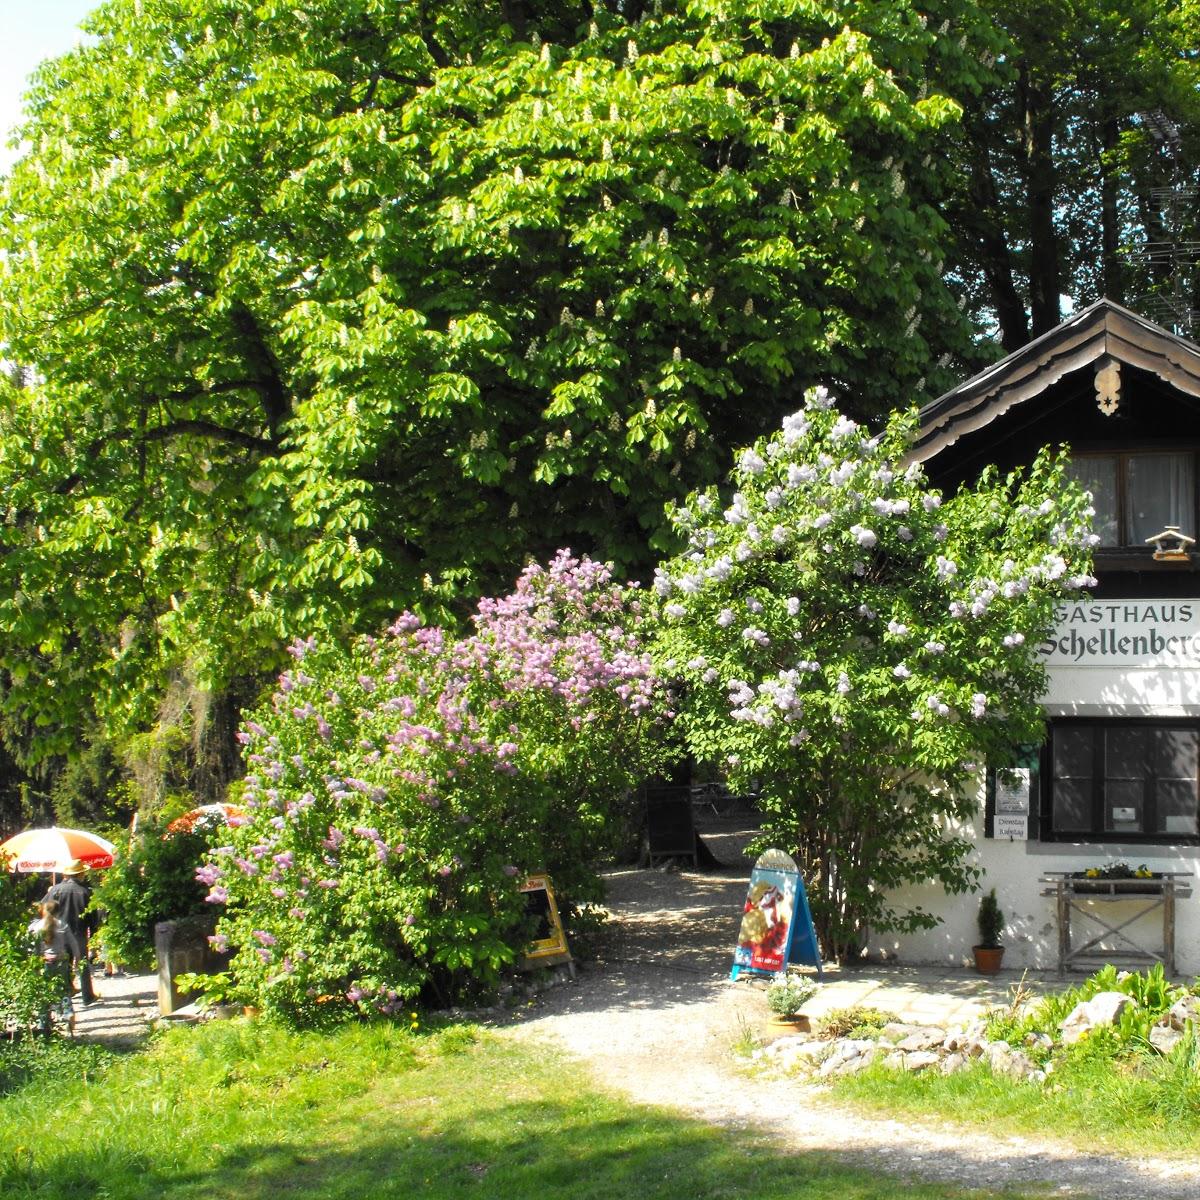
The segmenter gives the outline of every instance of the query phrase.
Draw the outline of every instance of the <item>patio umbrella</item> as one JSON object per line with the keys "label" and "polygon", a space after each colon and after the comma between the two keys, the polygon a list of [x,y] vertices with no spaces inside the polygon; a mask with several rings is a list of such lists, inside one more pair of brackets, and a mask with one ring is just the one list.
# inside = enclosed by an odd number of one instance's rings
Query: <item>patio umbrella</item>
{"label": "patio umbrella", "polygon": [[167,834],[189,832],[199,823],[206,820],[228,822],[246,815],[245,809],[236,805],[224,803],[212,803],[196,807],[184,813],[171,822],[167,827]]}
{"label": "patio umbrella", "polygon": [[0,844],[0,859],[7,859],[8,870],[25,873],[38,872],[63,872],[75,858],[92,868],[107,868],[113,864],[113,844],[100,836],[84,831],[58,827],[25,830]]}

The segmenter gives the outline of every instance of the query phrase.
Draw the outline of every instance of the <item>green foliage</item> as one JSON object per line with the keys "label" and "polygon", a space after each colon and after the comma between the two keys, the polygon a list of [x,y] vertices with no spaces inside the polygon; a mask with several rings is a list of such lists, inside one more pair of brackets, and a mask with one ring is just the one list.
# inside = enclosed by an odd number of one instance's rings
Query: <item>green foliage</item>
{"label": "green foliage", "polygon": [[61,995],[60,979],[47,977],[40,954],[35,953],[27,928],[35,914],[31,904],[35,896],[28,877],[5,869],[6,864],[0,855],[0,1035],[7,1028],[26,1031],[38,1023],[42,1016]]}
{"label": "green foliage", "polygon": [[17,1040],[0,1040],[0,1097],[25,1088],[43,1089],[56,1085],[78,1085],[101,1076],[114,1057],[111,1051],[93,1043],[55,1037],[51,1038],[25,1038]]}
{"label": "green foliage", "polygon": [[816,994],[817,988],[813,982],[793,975],[781,974],[775,978],[767,988],[766,997],[768,1007],[772,1013],[782,1017],[790,1017],[796,1015],[807,1001]]}
{"label": "green foliage", "polygon": [[990,948],[998,947],[1005,925],[1005,919],[996,899],[995,889],[993,887],[989,892],[983,895],[980,900],[977,921],[981,947]]}
{"label": "green foliage", "polygon": [[109,0],[87,22],[85,43],[38,72],[21,134],[31,146],[0,192],[0,251],[6,300],[0,319],[5,356],[38,369],[4,392],[0,478],[9,514],[0,527],[0,659],[8,720],[37,723],[23,746],[33,756],[70,749],[82,709],[94,709],[110,732],[146,729],[169,682],[183,674],[218,694],[231,680],[274,673],[290,637],[373,628],[406,604],[438,621],[561,543],[598,549],[628,569],[671,541],[662,503],[724,471],[728,447],[769,426],[804,382],[839,379],[873,412],[952,381],[951,364],[970,354],[969,330],[941,264],[948,231],[937,205],[949,186],[940,139],[987,71],[979,56],[996,41],[984,16],[964,0],[942,0],[934,14],[888,0],[824,5],[752,0],[623,7],[534,0],[514,19],[508,3],[381,5],[375,0],[314,0],[292,7],[249,0]]}
{"label": "green foliage", "polygon": [[673,512],[674,525],[689,547],[655,574],[661,624],[655,650],[663,671],[680,679],[681,728],[696,759],[723,768],[735,790],[759,790],[765,840],[799,856],[824,954],[843,957],[860,945],[867,931],[928,929],[937,919],[917,905],[906,908],[892,898],[904,885],[930,883],[955,893],[969,889],[978,874],[967,859],[971,843],[955,831],[976,811],[980,763],[1011,763],[1014,745],[1042,740],[1045,669],[1037,648],[1053,625],[1055,604],[1091,583],[1085,495],[1067,482],[1056,457],[1043,453],[1027,472],[1001,479],[992,470],[948,500],[929,487],[920,464],[904,465],[915,416],[899,413],[874,437],[836,410],[824,389],[813,389],[780,431],[739,454],[732,499],[712,488],[695,493]]}
{"label": "green foliage", "polygon": [[511,596],[479,603],[474,636],[457,640],[405,613],[382,636],[361,638],[344,647],[311,639],[292,647],[297,663],[243,731],[250,768],[240,797],[250,815],[211,854],[201,873],[213,903],[226,905],[214,944],[237,951],[231,966],[239,996],[293,1023],[326,1023],[358,1014],[400,1014],[420,993],[443,1005],[464,991],[492,985],[528,944],[531,930],[521,883],[530,874],[548,870],[564,906],[599,897],[594,865],[607,848],[610,809],[661,760],[667,740],[661,721],[664,699],[640,639],[642,601],[612,584],[608,568],[563,553],[546,568],[529,566]]}
{"label": "green foliage", "polygon": [[196,881],[195,874],[204,854],[222,830],[223,822],[198,822],[191,830],[167,833],[168,818],[154,816],[142,822],[135,838],[117,841],[113,867],[102,873],[93,891],[92,908],[106,914],[97,939],[107,957],[132,970],[151,970],[155,961],[154,924],[208,911],[204,901],[207,889]]}
{"label": "green foliage", "polygon": [[830,1010],[818,1023],[818,1034],[822,1039],[831,1040],[844,1037],[875,1037],[883,1027],[895,1018],[889,1013],[866,1006],[855,1006]]}

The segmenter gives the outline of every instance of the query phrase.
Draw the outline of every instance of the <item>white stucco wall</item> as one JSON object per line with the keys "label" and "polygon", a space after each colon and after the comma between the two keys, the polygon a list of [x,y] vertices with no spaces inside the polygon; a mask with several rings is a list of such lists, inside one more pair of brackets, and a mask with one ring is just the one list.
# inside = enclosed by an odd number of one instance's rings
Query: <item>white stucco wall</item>
{"label": "white stucco wall", "polygon": [[[978,813],[967,834],[976,846],[971,860],[983,871],[982,889],[994,888],[1007,920],[1004,967],[1050,969],[1057,967],[1058,939],[1054,898],[1040,894],[1048,886],[1039,879],[1047,871],[1075,871],[1116,859],[1157,871],[1192,872],[1196,895],[1176,903],[1176,966],[1180,975],[1200,975],[1200,847],[1089,842],[1075,843],[985,839],[981,780]],[[1068,664],[1060,652],[1049,657],[1050,684],[1044,702],[1050,716],[1103,717],[1200,717],[1200,668],[1194,648],[1200,644],[1200,602],[1185,602],[1189,608],[1181,628],[1191,641],[1172,643],[1172,650],[1143,655],[1119,653],[1121,643],[1108,634],[1105,651]],[[971,961],[971,947],[977,940],[978,895],[949,896],[936,887],[897,890],[892,898],[903,906],[916,904],[942,918],[936,929],[903,936],[878,936],[871,941],[871,950],[905,962],[955,964]],[[1161,909],[1128,929],[1139,944],[1153,949],[1161,945]],[[1076,947],[1100,929],[1089,922],[1075,918],[1071,937]],[[1098,906],[1111,925],[1117,912],[1136,912],[1137,899]],[[1084,620],[1063,620],[1059,632],[1068,637],[1073,624],[1079,630],[1093,613],[1076,614]],[[1099,614],[1102,622],[1111,616],[1120,632],[1123,613]],[[1176,601],[1137,601],[1139,605],[1180,604]]]}

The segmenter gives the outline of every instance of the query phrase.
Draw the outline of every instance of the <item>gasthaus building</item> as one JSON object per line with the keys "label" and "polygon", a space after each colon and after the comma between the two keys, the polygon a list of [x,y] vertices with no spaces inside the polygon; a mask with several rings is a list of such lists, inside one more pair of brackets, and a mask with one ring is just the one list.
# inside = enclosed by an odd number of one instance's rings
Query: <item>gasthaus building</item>
{"label": "gasthaus building", "polygon": [[[1200,552],[1191,539],[1200,537],[1200,347],[1104,299],[925,407],[912,457],[924,463],[932,481],[948,492],[992,462],[1004,471],[1029,462],[1043,445],[1069,445],[1073,474],[1093,493],[1096,587],[1060,611],[1055,635],[1042,647],[1049,673],[1046,744],[1021,748],[1023,768],[1011,773],[988,773],[973,831],[984,890],[994,887],[1007,920],[1004,967],[1085,970],[1105,961],[1133,964],[1159,958],[1182,976],[1200,973],[1200,884]],[[909,962],[961,962],[976,940],[976,897],[946,896],[930,887],[909,894],[944,920],[935,930],[901,937],[879,937],[873,947]]]}

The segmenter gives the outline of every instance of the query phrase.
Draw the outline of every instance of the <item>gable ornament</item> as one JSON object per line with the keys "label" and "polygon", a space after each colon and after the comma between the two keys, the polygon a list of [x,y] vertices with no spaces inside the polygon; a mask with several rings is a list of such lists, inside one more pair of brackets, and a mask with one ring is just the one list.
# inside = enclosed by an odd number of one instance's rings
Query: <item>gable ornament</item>
{"label": "gable ornament", "polygon": [[1098,361],[1095,373],[1096,400],[1100,412],[1106,416],[1114,416],[1118,410],[1121,398],[1120,362],[1112,357],[1106,356]]}

